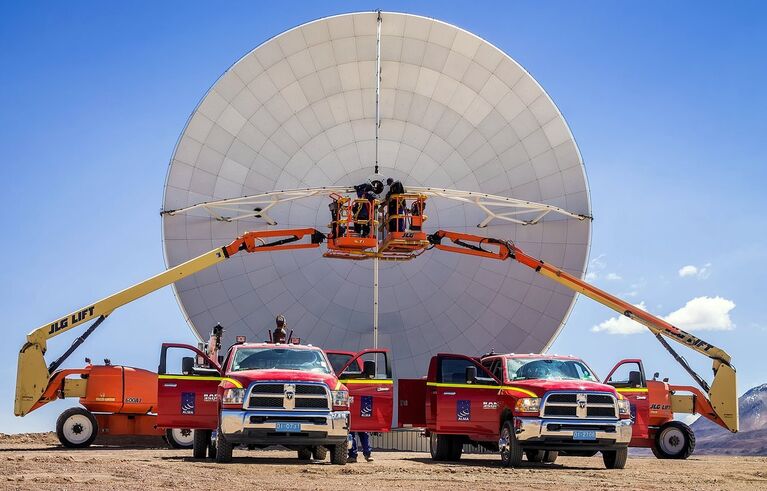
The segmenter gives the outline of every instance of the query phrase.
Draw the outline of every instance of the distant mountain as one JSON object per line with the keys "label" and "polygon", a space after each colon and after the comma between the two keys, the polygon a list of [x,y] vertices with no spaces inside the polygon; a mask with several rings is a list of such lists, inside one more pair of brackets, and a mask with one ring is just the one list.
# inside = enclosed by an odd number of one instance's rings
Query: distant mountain
{"label": "distant mountain", "polygon": [[767,384],[763,384],[749,390],[738,399],[739,407],[740,431],[736,435],[701,417],[690,426],[696,434],[696,453],[705,454],[760,455],[767,455]]}

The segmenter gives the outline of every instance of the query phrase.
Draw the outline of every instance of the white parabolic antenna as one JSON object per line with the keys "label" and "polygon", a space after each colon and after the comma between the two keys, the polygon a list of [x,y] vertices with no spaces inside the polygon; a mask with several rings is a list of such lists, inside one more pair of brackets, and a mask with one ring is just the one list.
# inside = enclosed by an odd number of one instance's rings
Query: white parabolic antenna
{"label": "white parabolic antenna", "polygon": [[[327,195],[299,192],[301,199],[285,199],[292,193],[267,194],[276,191],[359,184],[372,175],[376,159],[376,94],[380,97],[378,160],[381,175],[401,180],[405,186],[463,191],[432,192],[427,205],[428,231],[443,229],[511,239],[525,251],[581,277],[589,252],[590,222],[576,217],[592,215],[582,159],[566,122],[546,92],[517,62],[485,40],[444,22],[408,14],[381,12],[376,12],[347,14],[316,20],[280,34],[248,53],[221,76],[191,115],[177,145],[168,171],[163,209],[178,210],[202,203],[254,195],[276,200],[265,218],[246,210],[260,199],[242,199],[234,220],[221,220],[225,207],[199,207],[163,216],[163,240],[168,266],[172,266],[256,229],[310,227],[326,232],[330,220]],[[432,250],[409,262],[380,262],[379,346],[391,348],[397,376],[423,376],[430,357],[437,352],[536,352],[546,349],[556,337],[574,302],[574,293],[511,261],[501,262]],[[173,285],[178,301],[197,337],[205,340],[216,322],[225,326],[225,344],[242,333],[252,340],[264,340],[277,315],[282,313],[301,340],[330,349],[358,350],[372,345],[373,262],[324,259],[319,249],[267,253],[243,254]],[[489,206],[477,206],[481,193],[532,202],[532,209],[494,215]],[[375,76],[380,58],[380,90]],[[497,205],[498,198],[487,197],[483,202]]]}

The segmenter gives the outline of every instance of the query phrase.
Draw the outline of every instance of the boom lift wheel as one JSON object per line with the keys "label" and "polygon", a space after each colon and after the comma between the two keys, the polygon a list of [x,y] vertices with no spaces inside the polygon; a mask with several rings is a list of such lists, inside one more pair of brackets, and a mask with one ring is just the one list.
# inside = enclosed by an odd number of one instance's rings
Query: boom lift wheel
{"label": "boom lift wheel", "polygon": [[172,428],[174,429],[167,429],[165,434],[168,444],[175,449],[187,449],[193,447],[194,437],[194,431],[190,429]]}
{"label": "boom lift wheel", "polygon": [[686,459],[693,453],[695,446],[695,437],[693,432],[689,426],[679,421],[670,421],[660,426],[656,433],[655,440],[655,444],[652,450],[654,455],[660,459]]}
{"label": "boom lift wheel", "polygon": [[523,450],[516,440],[512,420],[506,420],[503,424],[499,441],[499,449],[501,456],[501,462],[504,467],[518,467],[521,465],[523,456]]}
{"label": "boom lift wheel", "polygon": [[98,422],[90,411],[80,407],[74,407],[63,411],[57,420],[56,429],[57,436],[62,445],[69,448],[85,448],[91,445],[98,434]]}

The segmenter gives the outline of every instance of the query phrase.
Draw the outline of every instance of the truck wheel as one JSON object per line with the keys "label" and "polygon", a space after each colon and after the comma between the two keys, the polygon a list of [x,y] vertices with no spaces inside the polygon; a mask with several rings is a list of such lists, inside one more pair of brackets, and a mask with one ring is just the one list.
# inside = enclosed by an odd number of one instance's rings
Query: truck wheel
{"label": "truck wheel", "polygon": [[307,461],[311,460],[312,456],[312,452],[310,447],[304,447],[297,450],[298,459],[303,461]]}
{"label": "truck wheel", "polygon": [[312,457],[314,460],[323,461],[327,458],[327,453],[328,453],[326,448],[322,446],[314,446],[316,447],[312,447],[311,453]]}
{"label": "truck wheel", "polygon": [[430,453],[433,461],[445,461],[450,459],[451,455],[451,439],[449,435],[441,435],[434,433],[430,433]]}
{"label": "truck wheel", "polygon": [[463,446],[463,441],[461,437],[456,436],[452,436],[448,438],[449,444],[449,454],[447,460],[452,461],[456,461],[460,460],[462,454]]}
{"label": "truck wheel", "polygon": [[176,428],[172,429],[167,429],[165,435],[167,441],[171,448],[178,449],[187,449],[193,447],[194,435],[194,431],[190,429],[179,429]]}
{"label": "truck wheel", "polygon": [[539,462],[543,462],[546,452],[547,451],[541,450],[529,450],[524,452],[527,458],[528,462],[533,462],[537,463]]}
{"label": "truck wheel", "polygon": [[334,445],[330,447],[331,459],[331,463],[335,465],[345,465],[347,461],[348,455],[348,441],[344,441],[343,443],[339,443]]}
{"label": "truck wheel", "polygon": [[689,426],[678,421],[671,421],[664,424],[657,430],[655,438],[655,444],[652,450],[656,457],[662,459],[686,459],[691,455],[695,447],[695,437],[693,432]]}
{"label": "truck wheel", "polygon": [[611,469],[623,469],[626,465],[628,454],[628,447],[624,447],[617,450],[611,451],[602,451],[603,459],[606,468]]}
{"label": "truck wheel", "polygon": [[62,445],[69,448],[85,448],[91,445],[98,434],[98,422],[90,411],[80,407],[74,407],[63,411],[57,420],[56,429],[57,436]]}
{"label": "truck wheel", "polygon": [[211,430],[204,430],[200,429],[193,432],[193,443],[192,447],[193,451],[193,457],[199,459],[204,459],[207,455],[209,446],[211,445]]}
{"label": "truck wheel", "polygon": [[232,443],[227,441],[220,430],[219,430],[217,434],[216,445],[216,452],[215,459],[217,463],[228,463],[232,461],[233,446]]}
{"label": "truck wheel", "polygon": [[505,467],[519,467],[521,464],[523,456],[523,450],[516,440],[514,431],[511,420],[508,420],[503,423],[499,440],[499,449],[501,456],[502,465]]}
{"label": "truck wheel", "polygon": [[543,458],[543,462],[548,463],[553,463],[557,460],[559,452],[557,451],[546,451],[544,456]]}

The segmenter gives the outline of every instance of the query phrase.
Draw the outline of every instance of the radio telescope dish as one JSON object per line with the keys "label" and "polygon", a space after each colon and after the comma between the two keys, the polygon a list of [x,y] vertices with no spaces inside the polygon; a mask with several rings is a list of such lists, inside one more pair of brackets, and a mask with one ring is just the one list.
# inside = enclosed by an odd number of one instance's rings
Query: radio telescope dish
{"label": "radio telescope dish", "polygon": [[[309,22],[266,41],[230,67],[210,89],[189,118],[170,163],[165,187],[164,210],[178,210],[205,202],[321,186],[350,186],[365,181],[373,173],[376,159],[376,94],[380,96],[378,160],[382,176],[401,180],[405,187],[431,187],[507,197],[555,206],[575,216],[592,214],[582,158],[565,120],[544,90],[518,63],[490,43],[460,28],[432,19],[407,14],[383,12],[376,12],[340,15]],[[516,264],[456,255],[434,250],[406,263],[380,263],[379,346],[391,348],[397,376],[422,376],[430,356],[438,352],[539,352],[554,341],[574,302],[574,293]],[[328,260],[317,249],[240,255],[174,285],[177,299],[196,337],[205,339],[216,322],[224,325],[226,344],[243,334],[253,341],[265,339],[276,315],[285,314],[288,325],[303,341],[327,348],[356,350],[372,346],[373,278],[371,261]],[[530,226],[491,218],[476,205],[436,195],[428,200],[428,230],[445,229],[512,239],[524,250],[580,276],[584,272],[589,250],[590,222],[553,212]],[[254,229],[312,227],[326,232],[330,217],[325,196],[284,201],[268,210],[270,226],[255,205],[250,216],[235,220],[216,220],[202,207],[163,216],[163,240],[168,266],[172,266]],[[379,92],[376,81],[379,38],[381,75]]]}

